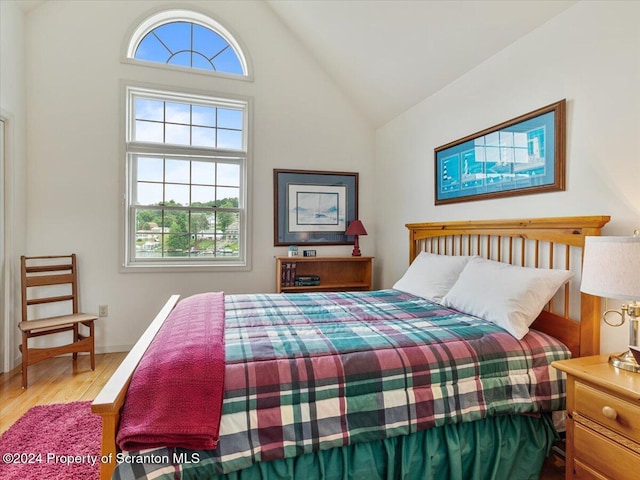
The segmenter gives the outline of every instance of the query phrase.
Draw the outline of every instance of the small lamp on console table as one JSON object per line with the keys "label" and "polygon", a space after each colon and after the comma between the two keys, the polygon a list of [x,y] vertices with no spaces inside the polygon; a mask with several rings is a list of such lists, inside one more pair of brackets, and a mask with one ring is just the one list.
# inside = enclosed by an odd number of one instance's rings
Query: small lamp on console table
{"label": "small lamp on console table", "polygon": [[358,237],[361,235],[368,235],[361,221],[359,220],[352,220],[344,234],[347,236],[355,236],[354,247],[352,252],[352,256],[361,256],[361,252],[359,248],[359,241]]}
{"label": "small lamp on console table", "polygon": [[[633,236],[603,237],[593,236],[585,238],[585,243],[582,274],[581,291],[590,294],[606,298],[631,300],[631,302],[621,306],[620,310],[608,309],[604,311],[603,318],[604,322],[611,326],[621,326],[628,320],[630,332],[629,346],[637,349],[640,345],[639,331],[640,305],[635,301],[640,298],[640,237],[637,233]],[[624,370],[640,373],[640,366],[629,349],[623,354],[610,356],[609,363],[614,366]],[[611,315],[619,315],[619,322],[610,320]]]}

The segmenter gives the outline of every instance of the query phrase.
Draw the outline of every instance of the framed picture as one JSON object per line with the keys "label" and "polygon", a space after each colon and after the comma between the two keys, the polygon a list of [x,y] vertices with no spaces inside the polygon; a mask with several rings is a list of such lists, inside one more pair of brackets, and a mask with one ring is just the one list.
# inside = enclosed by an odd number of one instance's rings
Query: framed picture
{"label": "framed picture", "polygon": [[565,99],[435,149],[435,205],[502,197],[565,190]]}
{"label": "framed picture", "polygon": [[358,218],[358,173],[332,172],[297,170],[284,170],[274,169],[274,246],[306,244],[327,245],[354,244],[345,234],[349,222]]}

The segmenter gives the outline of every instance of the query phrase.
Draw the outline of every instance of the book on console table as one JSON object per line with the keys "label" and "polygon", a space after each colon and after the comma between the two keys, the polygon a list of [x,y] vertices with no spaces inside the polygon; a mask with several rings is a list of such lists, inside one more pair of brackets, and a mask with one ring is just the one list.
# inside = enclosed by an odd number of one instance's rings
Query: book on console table
{"label": "book on console table", "polygon": [[294,281],[295,286],[316,286],[320,285],[320,277],[316,275],[310,275],[308,276],[295,276],[295,283]]}
{"label": "book on console table", "polygon": [[281,276],[281,280],[282,286],[294,286],[295,280],[296,262],[286,262],[282,264]]}

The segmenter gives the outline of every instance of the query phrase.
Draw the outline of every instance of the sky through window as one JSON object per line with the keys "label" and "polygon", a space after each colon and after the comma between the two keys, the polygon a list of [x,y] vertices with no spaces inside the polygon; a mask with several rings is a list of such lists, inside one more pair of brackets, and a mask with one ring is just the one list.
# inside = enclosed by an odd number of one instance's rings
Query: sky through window
{"label": "sky through window", "polygon": [[138,44],[134,55],[135,59],[197,69],[240,75],[245,75],[242,63],[235,49],[223,36],[211,29],[193,22],[179,21],[172,21],[156,27],[147,33]]}

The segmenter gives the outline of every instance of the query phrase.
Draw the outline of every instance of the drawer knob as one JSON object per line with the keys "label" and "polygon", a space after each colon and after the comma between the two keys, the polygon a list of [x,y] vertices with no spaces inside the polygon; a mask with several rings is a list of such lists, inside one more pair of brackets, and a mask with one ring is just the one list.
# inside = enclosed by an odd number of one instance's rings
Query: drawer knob
{"label": "drawer knob", "polygon": [[611,420],[615,420],[617,417],[617,413],[615,409],[611,407],[605,405],[602,409],[602,414],[607,418]]}

